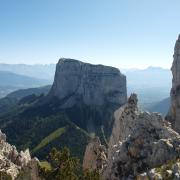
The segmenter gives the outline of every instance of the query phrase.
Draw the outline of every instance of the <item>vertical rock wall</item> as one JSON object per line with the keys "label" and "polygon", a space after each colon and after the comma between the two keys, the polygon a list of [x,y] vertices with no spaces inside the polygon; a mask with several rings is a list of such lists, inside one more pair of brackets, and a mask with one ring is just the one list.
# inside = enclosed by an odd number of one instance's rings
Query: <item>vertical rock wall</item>
{"label": "vertical rock wall", "polygon": [[174,58],[171,70],[172,72],[173,77],[172,82],[172,87],[170,97],[171,95],[171,106],[169,112],[167,116],[167,119],[172,123],[172,127],[178,132],[180,133],[180,35],[178,39],[176,42],[174,50],[174,54],[173,58]]}

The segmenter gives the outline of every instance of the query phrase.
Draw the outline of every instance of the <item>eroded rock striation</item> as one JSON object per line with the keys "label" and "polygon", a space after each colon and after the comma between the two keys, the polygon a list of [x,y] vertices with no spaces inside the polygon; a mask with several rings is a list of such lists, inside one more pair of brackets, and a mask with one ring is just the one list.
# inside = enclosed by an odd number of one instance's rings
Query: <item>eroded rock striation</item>
{"label": "eroded rock striation", "polygon": [[172,87],[170,95],[171,97],[171,105],[170,110],[167,116],[167,119],[171,122],[173,127],[176,131],[180,133],[180,34],[179,37],[177,41],[176,42],[174,50],[174,54],[173,58],[174,58],[171,70],[172,72],[173,77],[172,82]]}
{"label": "eroded rock striation", "polygon": [[56,67],[56,72],[54,82],[51,90],[50,95],[59,98],[62,102],[62,108],[71,107],[81,101],[86,105],[101,106],[108,102],[116,104],[121,105],[125,103],[127,99],[126,84],[126,77],[120,73],[120,71],[116,68],[100,65],[94,65],[71,59],[66,59],[62,58],[64,59],[60,59]]}
{"label": "eroded rock striation", "polygon": [[12,178],[12,180],[16,179],[17,180],[23,179],[30,180],[39,180],[38,171],[38,161],[36,158],[32,159],[31,158],[29,151],[29,150],[19,152],[17,151],[15,146],[13,146],[6,142],[6,135],[4,134],[0,131],[0,172],[4,172]]}
{"label": "eroded rock striation", "polygon": [[90,133],[96,133],[101,126],[105,127],[104,132],[111,131],[110,125],[111,127],[113,122],[112,118],[114,111],[127,102],[126,77],[116,68],[107,66],[99,65],[94,65],[71,59],[66,59],[62,58],[64,59],[60,59],[56,67],[55,79],[51,90],[49,94],[49,99],[53,100],[53,102],[57,101],[58,106],[65,111],[69,118],[80,127],[86,130]]}

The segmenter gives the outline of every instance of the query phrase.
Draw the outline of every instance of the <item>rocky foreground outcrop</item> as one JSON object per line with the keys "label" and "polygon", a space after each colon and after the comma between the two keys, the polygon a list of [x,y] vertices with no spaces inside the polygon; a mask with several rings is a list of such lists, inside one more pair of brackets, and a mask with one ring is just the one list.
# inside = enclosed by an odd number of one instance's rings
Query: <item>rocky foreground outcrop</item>
{"label": "rocky foreground outcrop", "polygon": [[[130,180],[137,179],[141,180],[148,179],[163,179],[163,176],[170,177],[173,179],[180,179],[180,170],[179,166],[180,150],[180,135],[172,129],[170,123],[164,120],[160,115],[156,113],[152,113],[144,112],[139,109],[137,105],[138,100],[136,94],[132,94],[129,99],[127,104],[122,107],[115,112],[115,120],[112,134],[110,138],[108,152],[108,156],[106,162],[107,163],[103,165],[103,169],[101,170],[103,179],[108,180]],[[168,165],[169,162],[172,165]],[[164,169],[164,175],[162,173]],[[165,175],[171,173],[167,176]]]}
{"label": "rocky foreground outcrop", "polygon": [[148,172],[152,169],[163,165],[167,163],[168,161],[176,159],[180,157],[180,135],[173,130],[168,122],[163,119],[160,115],[156,113],[152,113],[144,112],[140,111],[137,106],[137,97],[134,93],[129,97],[128,104],[116,111],[116,120],[115,118],[116,125],[120,126],[118,132],[116,127],[114,127],[109,146],[109,159],[107,167],[105,173],[104,172],[105,179],[126,179],[128,178],[133,179],[142,173],[146,173],[148,177]]}
{"label": "rocky foreground outcrop", "polygon": [[29,150],[23,151],[25,152],[21,151],[20,154],[16,149],[16,147],[11,145],[6,142],[6,135],[4,134],[0,131],[0,173],[4,172],[12,178],[12,180],[16,179],[17,180],[39,180],[38,173],[38,161],[36,158],[32,159],[31,158],[29,151]]}
{"label": "rocky foreground outcrop", "polygon": [[95,170],[99,170],[97,171],[101,174],[103,170],[107,163],[107,151],[106,147],[102,145],[98,137],[97,137],[93,139],[92,140],[88,145],[87,145],[83,162],[83,169],[86,170],[90,170],[88,169]]}
{"label": "rocky foreground outcrop", "polygon": [[173,127],[176,131],[180,133],[180,34],[179,37],[177,41],[176,42],[174,50],[174,54],[173,58],[174,58],[171,70],[172,72],[173,77],[172,82],[172,87],[170,95],[171,97],[171,105],[170,110],[167,116],[167,119],[171,122]]}

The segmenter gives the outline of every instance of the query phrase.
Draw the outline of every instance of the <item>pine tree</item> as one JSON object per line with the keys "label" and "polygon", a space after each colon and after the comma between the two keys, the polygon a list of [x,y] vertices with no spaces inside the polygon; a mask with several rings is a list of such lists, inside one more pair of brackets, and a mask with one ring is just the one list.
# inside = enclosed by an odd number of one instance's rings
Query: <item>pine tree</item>
{"label": "pine tree", "polygon": [[40,168],[40,173],[43,179],[48,180],[99,180],[100,178],[99,173],[95,171],[84,171],[84,172],[81,170],[80,161],[79,159],[70,155],[70,152],[68,148],[65,148],[60,151],[59,151],[55,148],[53,148],[49,154],[48,158],[49,164],[51,168],[41,167]]}

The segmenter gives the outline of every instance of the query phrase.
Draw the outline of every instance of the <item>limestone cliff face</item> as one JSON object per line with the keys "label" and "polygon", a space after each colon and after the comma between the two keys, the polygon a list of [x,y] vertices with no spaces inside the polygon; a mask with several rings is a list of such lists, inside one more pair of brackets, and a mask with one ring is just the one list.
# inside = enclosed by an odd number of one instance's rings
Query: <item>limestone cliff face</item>
{"label": "limestone cliff face", "polygon": [[62,107],[65,108],[71,107],[81,101],[86,105],[98,106],[102,106],[106,102],[112,103],[116,104],[121,105],[125,103],[127,99],[126,82],[126,77],[120,73],[118,69],[111,67],[100,65],[93,65],[75,60],[69,59],[60,59],[56,67],[56,72],[54,82],[51,90],[50,95],[59,98],[62,102]]}
{"label": "limestone cliff face", "polygon": [[178,39],[176,42],[174,50],[174,55],[173,57],[174,59],[171,70],[172,70],[173,77],[172,82],[171,97],[171,104],[170,111],[167,117],[167,119],[171,122],[173,127],[176,131],[180,133],[180,35]]}
{"label": "limestone cliff face", "polygon": [[48,97],[54,101],[58,101],[58,103],[60,110],[64,110],[70,119],[80,127],[86,130],[90,133],[96,134],[97,128],[104,127],[104,133],[111,131],[112,120],[114,111],[127,102],[126,78],[118,69],[111,67],[100,65],[94,65],[86,63],[81,62],[77,60],[69,59],[60,59],[57,65],[56,70],[54,82],[51,90]]}
{"label": "limestone cliff face", "polygon": [[[16,147],[11,145],[6,142],[6,135],[4,134],[0,131],[0,172],[4,172],[11,176],[12,180],[25,180],[23,179],[30,180],[40,180],[40,179],[38,175],[38,161],[36,158],[32,159],[31,158],[29,151],[29,150],[24,151],[26,152],[21,151],[20,154],[16,149]],[[21,175],[20,173],[21,171]]]}

